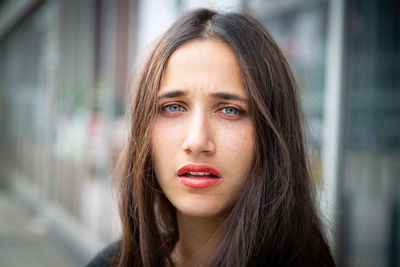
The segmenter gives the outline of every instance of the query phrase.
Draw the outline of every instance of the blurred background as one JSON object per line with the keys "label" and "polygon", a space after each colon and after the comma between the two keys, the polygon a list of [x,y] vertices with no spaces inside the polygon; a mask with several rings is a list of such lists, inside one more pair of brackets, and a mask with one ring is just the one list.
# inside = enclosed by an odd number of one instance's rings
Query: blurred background
{"label": "blurred background", "polygon": [[195,7],[209,7],[221,10],[246,10],[258,18],[273,35],[287,57],[298,81],[304,109],[308,120],[307,137],[321,212],[330,232],[330,240],[339,266],[400,266],[400,6],[399,0],[238,0],[226,1],[176,0],[0,0],[0,266],[82,266],[105,245],[119,236],[119,220],[116,208],[116,185],[112,178],[112,172],[126,135],[124,112],[129,93],[128,84],[155,37],[166,29],[182,12]]}

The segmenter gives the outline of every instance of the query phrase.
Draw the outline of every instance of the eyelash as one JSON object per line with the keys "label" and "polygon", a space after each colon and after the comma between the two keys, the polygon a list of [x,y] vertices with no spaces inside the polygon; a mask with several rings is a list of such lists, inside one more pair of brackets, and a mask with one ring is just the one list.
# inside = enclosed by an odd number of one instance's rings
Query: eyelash
{"label": "eyelash", "polygon": [[[246,112],[243,110],[239,108],[232,106],[227,106],[220,108],[217,112],[223,113],[226,117],[227,116],[231,118],[237,118],[235,117],[243,116]],[[168,113],[168,114],[173,116],[180,112],[185,111],[187,110],[181,105],[176,103],[171,103],[173,104],[169,104],[162,106],[161,105],[160,112],[163,112]],[[179,109],[180,110],[173,111],[167,110],[172,107],[178,107]],[[232,109],[234,110],[230,110],[235,112],[236,113],[232,114],[227,113],[227,109]],[[225,112],[222,111],[225,110]]]}

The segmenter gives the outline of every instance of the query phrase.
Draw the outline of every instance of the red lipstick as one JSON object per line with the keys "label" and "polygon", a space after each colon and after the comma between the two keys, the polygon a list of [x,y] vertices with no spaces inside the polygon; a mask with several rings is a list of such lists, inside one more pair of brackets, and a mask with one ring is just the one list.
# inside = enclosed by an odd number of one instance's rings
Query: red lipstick
{"label": "red lipstick", "polygon": [[213,185],[219,182],[221,177],[219,172],[214,167],[207,165],[202,165],[188,164],[177,170],[177,174],[181,182],[185,185],[192,188],[205,188]]}

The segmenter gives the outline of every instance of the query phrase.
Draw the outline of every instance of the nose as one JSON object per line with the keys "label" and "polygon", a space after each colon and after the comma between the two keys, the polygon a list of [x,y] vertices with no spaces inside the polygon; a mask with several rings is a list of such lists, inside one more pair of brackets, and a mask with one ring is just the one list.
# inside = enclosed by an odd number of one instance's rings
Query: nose
{"label": "nose", "polygon": [[183,150],[187,153],[197,155],[203,154],[206,155],[211,155],[215,153],[215,144],[213,138],[213,132],[210,121],[206,114],[200,111],[192,114],[188,120],[185,131],[186,132],[183,144]]}

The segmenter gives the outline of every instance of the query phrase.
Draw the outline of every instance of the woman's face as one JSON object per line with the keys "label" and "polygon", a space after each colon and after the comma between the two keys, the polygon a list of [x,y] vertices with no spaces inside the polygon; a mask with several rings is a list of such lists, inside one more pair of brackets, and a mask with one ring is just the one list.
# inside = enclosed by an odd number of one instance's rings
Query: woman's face
{"label": "woman's face", "polygon": [[158,95],[158,103],[159,111],[152,134],[152,156],[158,183],[168,199],[181,214],[199,217],[206,217],[224,215],[237,200],[250,174],[254,160],[254,148],[255,138],[254,125],[249,115],[248,102],[236,57],[230,47],[221,41],[213,40],[191,40],[179,47],[171,56],[168,62]]}

